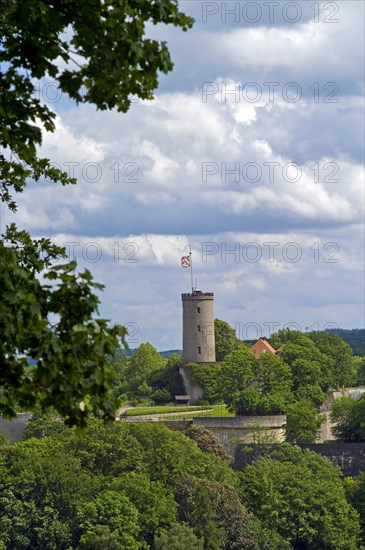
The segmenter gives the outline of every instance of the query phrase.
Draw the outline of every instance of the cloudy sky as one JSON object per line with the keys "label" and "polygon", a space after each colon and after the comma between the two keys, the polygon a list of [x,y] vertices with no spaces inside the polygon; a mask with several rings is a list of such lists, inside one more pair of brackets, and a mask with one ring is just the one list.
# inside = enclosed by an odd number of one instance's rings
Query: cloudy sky
{"label": "cloudy sky", "polygon": [[[199,290],[215,292],[215,315],[231,324],[240,338],[254,338],[285,326],[316,329],[328,327],[364,328],[364,5],[363,1],[311,2],[232,2],[187,0],[180,2],[181,9],[196,19],[193,29],[185,33],[175,28],[151,27],[150,35],[167,41],[175,64],[173,72],[161,78],[154,102],[135,101],[128,113],[98,112],[90,105],[77,105],[58,93],[52,81],[39,82],[38,93],[57,113],[57,132],[45,136],[42,153],[78,179],[78,185],[63,189],[46,182],[30,185],[21,198],[16,221],[36,236],[49,236],[66,246],[81,268],[87,267],[106,288],[101,295],[100,316],[130,327],[129,343],[132,348],[147,340],[160,350],[181,348],[181,293],[190,290],[190,273],[180,267],[180,258],[192,247],[194,272]],[[3,210],[2,226],[11,219]]]}

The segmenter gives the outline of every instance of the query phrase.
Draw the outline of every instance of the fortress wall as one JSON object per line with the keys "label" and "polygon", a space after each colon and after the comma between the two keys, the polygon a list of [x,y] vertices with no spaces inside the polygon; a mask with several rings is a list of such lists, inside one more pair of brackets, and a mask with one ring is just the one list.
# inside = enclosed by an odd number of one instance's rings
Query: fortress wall
{"label": "fortress wall", "polygon": [[[345,476],[357,476],[361,471],[365,471],[365,443],[344,443],[330,442],[332,443],[308,444],[301,444],[300,447],[308,449],[327,458],[336,466],[340,467]],[[265,454],[269,451],[280,447],[277,445],[250,445],[240,444],[235,447],[233,468],[237,470],[242,471],[248,464],[254,464],[261,455]]]}

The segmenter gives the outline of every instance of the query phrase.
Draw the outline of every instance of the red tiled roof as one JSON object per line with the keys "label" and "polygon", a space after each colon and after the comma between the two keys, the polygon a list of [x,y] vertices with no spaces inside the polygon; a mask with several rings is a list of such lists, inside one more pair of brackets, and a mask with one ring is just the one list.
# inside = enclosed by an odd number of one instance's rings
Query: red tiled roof
{"label": "red tiled roof", "polygon": [[271,345],[266,339],[267,338],[260,338],[250,349],[249,351],[255,355],[257,359],[258,358],[263,354],[261,353],[269,352],[273,354],[277,353],[276,352],[274,348]]}

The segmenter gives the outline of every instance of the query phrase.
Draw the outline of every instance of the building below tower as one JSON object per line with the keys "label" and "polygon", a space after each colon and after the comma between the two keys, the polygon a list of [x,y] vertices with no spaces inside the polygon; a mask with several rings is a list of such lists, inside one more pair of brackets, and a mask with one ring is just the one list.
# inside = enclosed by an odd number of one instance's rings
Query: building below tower
{"label": "building below tower", "polygon": [[204,292],[195,290],[191,293],[186,293],[182,294],[183,317],[183,359],[184,363],[192,362],[197,363],[212,363],[216,362],[215,347],[214,322],[214,293]]}

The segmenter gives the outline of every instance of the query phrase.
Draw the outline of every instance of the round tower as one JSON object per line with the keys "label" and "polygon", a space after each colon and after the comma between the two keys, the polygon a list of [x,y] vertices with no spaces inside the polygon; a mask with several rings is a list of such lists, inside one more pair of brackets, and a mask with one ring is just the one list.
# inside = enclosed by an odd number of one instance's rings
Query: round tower
{"label": "round tower", "polygon": [[186,293],[182,294],[183,317],[183,360],[186,364],[188,362],[201,363],[212,363],[216,362],[215,349],[214,320],[214,293],[206,293],[195,290],[191,293]]}

